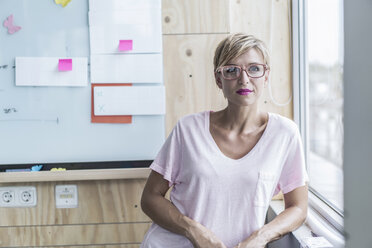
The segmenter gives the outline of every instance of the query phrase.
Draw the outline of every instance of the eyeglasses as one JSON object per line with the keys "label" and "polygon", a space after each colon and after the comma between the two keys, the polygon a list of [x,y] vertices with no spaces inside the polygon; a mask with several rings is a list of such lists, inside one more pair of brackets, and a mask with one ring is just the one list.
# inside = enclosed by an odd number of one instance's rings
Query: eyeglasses
{"label": "eyeglasses", "polygon": [[232,80],[237,79],[241,77],[242,71],[245,71],[249,77],[254,78],[259,78],[265,75],[265,71],[269,69],[267,65],[263,64],[250,64],[248,68],[247,69],[243,69],[242,67],[236,65],[232,65],[222,66],[216,69],[216,73],[221,73],[222,77],[227,80]]}

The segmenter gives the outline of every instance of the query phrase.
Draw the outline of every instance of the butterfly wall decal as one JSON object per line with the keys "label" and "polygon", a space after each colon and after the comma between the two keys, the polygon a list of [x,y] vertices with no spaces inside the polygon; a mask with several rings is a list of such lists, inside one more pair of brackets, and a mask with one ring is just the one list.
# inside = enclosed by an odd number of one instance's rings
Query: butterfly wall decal
{"label": "butterfly wall decal", "polygon": [[12,34],[20,30],[22,28],[19,26],[15,26],[13,23],[13,15],[11,15],[7,17],[3,23],[3,26],[7,28],[8,28],[8,33],[11,34]]}

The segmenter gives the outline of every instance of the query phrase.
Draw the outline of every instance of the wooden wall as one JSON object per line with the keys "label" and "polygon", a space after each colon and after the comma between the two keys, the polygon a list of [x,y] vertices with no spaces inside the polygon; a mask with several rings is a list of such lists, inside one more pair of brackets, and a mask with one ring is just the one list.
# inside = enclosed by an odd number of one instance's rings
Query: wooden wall
{"label": "wooden wall", "polygon": [[[78,247],[84,245],[95,245],[91,247],[138,247],[146,231],[151,224],[151,220],[140,210],[140,197],[146,179],[127,179],[122,180],[88,181],[21,183],[1,184],[1,186],[21,186],[32,185],[36,187],[38,200],[37,206],[33,208],[0,208],[0,247],[24,247],[59,246]],[[78,208],[64,209],[56,209],[55,204],[55,185],[76,184],[78,189],[78,195],[79,203]]]}
{"label": "wooden wall", "polygon": [[[291,96],[291,72],[289,0],[163,0],[163,34],[164,78],[167,100],[166,131],[167,136],[178,119],[184,115],[205,110],[219,110],[226,106],[225,99],[215,84],[213,73],[213,60],[214,50],[219,42],[231,32],[244,32],[253,34],[264,40],[271,51],[272,67],[270,79],[272,98],[267,87],[260,104],[263,110],[279,113],[292,119],[292,100],[282,106]],[[140,197],[146,179],[126,179],[119,180],[24,183],[0,183],[0,186],[15,186],[32,185],[37,188],[38,204],[36,208],[0,208],[0,247],[110,247],[131,248],[138,247],[151,222],[140,210]],[[74,209],[55,209],[54,190],[56,184],[71,184],[78,185],[79,207]]]}

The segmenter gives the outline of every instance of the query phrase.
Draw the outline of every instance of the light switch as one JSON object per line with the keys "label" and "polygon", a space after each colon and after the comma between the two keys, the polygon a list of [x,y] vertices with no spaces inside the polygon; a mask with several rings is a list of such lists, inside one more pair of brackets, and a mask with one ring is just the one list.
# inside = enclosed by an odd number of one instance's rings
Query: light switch
{"label": "light switch", "polygon": [[55,190],[56,207],[59,208],[77,208],[78,206],[78,195],[77,186],[75,185],[56,185]]}

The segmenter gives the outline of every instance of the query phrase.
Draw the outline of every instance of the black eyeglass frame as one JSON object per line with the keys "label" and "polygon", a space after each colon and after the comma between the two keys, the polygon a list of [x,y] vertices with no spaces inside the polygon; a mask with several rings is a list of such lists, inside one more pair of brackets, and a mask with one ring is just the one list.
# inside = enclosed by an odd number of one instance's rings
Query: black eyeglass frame
{"label": "black eyeglass frame", "polygon": [[[264,76],[266,72],[266,71],[270,70],[269,66],[265,64],[253,63],[255,64],[249,64],[251,65],[249,66],[260,65],[264,67],[263,75],[262,76],[254,77],[250,76],[247,70],[241,67],[242,66],[234,65],[229,65],[221,66],[216,69],[215,74],[220,73],[221,73],[222,77],[226,80],[234,80],[238,79],[242,76],[242,72],[245,71],[248,77],[253,78],[260,78]],[[240,75],[237,77],[232,79],[230,78],[225,78],[225,76],[221,72],[224,67],[237,67],[241,69]]]}

